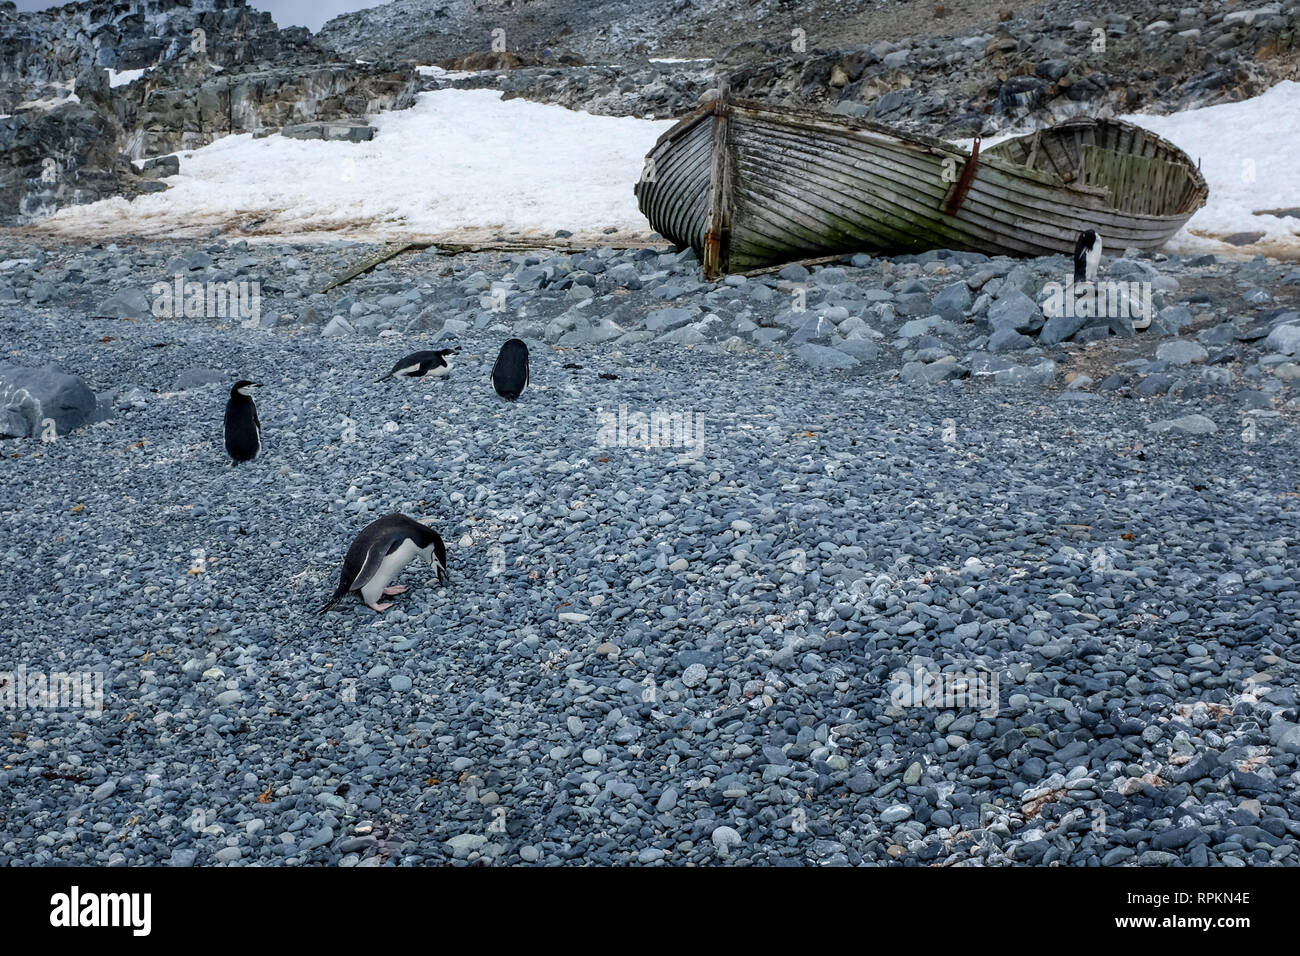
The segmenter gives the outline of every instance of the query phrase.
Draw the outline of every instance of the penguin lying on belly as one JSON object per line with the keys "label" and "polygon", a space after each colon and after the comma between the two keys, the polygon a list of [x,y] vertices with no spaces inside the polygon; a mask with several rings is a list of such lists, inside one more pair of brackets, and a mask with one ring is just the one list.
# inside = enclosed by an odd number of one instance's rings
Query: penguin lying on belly
{"label": "penguin lying on belly", "polygon": [[400,359],[389,372],[375,381],[381,382],[393,377],[408,379],[445,376],[449,373],[451,365],[451,357],[459,353],[461,348],[456,348],[414,352]]}
{"label": "penguin lying on belly", "polygon": [[329,601],[320,609],[320,614],[335,608],[348,593],[358,591],[365,604],[378,613],[390,608],[392,603],[378,604],[380,597],[399,594],[407,590],[406,585],[389,586],[391,581],[414,559],[421,557],[437,570],[438,583],[445,583],[447,577],[445,544],[437,532],[401,513],[393,513],[372,521],[353,541],[346,554],[337,587]]}

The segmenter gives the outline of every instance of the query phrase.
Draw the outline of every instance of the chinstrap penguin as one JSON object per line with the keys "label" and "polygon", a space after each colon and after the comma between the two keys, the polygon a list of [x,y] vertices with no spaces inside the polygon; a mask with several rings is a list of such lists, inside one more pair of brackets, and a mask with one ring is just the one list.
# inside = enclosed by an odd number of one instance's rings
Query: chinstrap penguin
{"label": "chinstrap penguin", "polygon": [[452,356],[461,352],[459,347],[445,349],[414,352],[400,359],[388,373],[376,380],[381,382],[393,377],[409,379],[429,377],[438,377],[446,375],[450,370]]}
{"label": "chinstrap penguin", "polygon": [[528,346],[519,338],[512,338],[503,345],[494,364],[491,375],[494,388],[501,397],[511,401],[516,400],[528,384],[530,375]]}
{"label": "chinstrap penguin", "polygon": [[224,436],[226,449],[235,464],[252,460],[261,451],[260,422],[255,404],[249,389],[261,387],[258,383],[242,379],[231,388],[224,419]]}
{"label": "chinstrap penguin", "polygon": [[1102,239],[1094,230],[1087,230],[1080,233],[1075,245],[1074,254],[1074,281],[1076,285],[1085,281],[1091,282],[1096,280],[1102,253]]}
{"label": "chinstrap penguin", "polygon": [[431,567],[436,567],[439,584],[447,580],[445,544],[436,531],[401,513],[393,513],[375,520],[358,534],[347,551],[336,590],[326,604],[320,608],[320,614],[333,609],[350,592],[357,591],[366,605],[378,613],[392,607],[391,603],[378,604],[380,597],[399,594],[407,590],[406,585],[388,586],[408,563],[419,557],[426,559]]}

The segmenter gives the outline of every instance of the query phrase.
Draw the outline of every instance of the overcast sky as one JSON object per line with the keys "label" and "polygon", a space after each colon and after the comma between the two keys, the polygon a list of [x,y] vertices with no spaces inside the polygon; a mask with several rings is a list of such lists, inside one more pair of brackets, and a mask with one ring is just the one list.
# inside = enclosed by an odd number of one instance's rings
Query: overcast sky
{"label": "overcast sky", "polygon": [[[329,19],[345,12],[381,5],[386,0],[250,0],[249,5],[256,9],[270,12],[278,26],[307,26],[315,32]],[[57,0],[16,0],[19,11],[38,10],[63,4]]]}

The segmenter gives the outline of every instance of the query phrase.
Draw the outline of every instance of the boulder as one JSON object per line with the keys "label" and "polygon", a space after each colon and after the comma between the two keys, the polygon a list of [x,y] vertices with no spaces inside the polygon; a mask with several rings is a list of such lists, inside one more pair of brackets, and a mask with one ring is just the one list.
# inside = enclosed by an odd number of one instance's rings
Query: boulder
{"label": "boulder", "polygon": [[1034,366],[1014,365],[1009,368],[1001,369],[994,373],[994,379],[998,384],[1009,385],[1039,385],[1050,384],[1055,377],[1057,367],[1055,362],[1047,359]]}
{"label": "boulder", "polygon": [[988,308],[987,319],[988,326],[994,329],[1009,329],[1018,332],[1038,331],[1043,325],[1043,314],[1034,300],[1018,289],[1014,288],[1004,293]]}
{"label": "boulder", "polygon": [[183,391],[218,382],[226,382],[231,380],[227,374],[215,369],[203,367],[193,367],[184,370],[178,377],[174,387],[176,391]]}
{"label": "boulder", "polygon": [[285,126],[281,130],[281,135],[290,138],[304,140],[319,140],[353,142],[367,142],[372,140],[376,131],[374,127],[362,124],[332,123],[311,123]]}
{"label": "boulder", "polygon": [[97,405],[96,396],[81,377],[63,372],[53,364],[39,368],[8,366],[0,367],[0,432],[9,437],[33,437],[43,434],[46,420],[53,420],[56,435],[65,435],[93,418]]}
{"label": "boulder", "polygon": [[1157,348],[1156,358],[1175,366],[1183,366],[1191,364],[1204,362],[1208,357],[1208,350],[1201,345],[1187,340],[1178,339],[1163,343]]}
{"label": "boulder", "polygon": [[179,158],[174,155],[165,155],[145,161],[140,168],[140,175],[147,179],[158,180],[179,174],[180,168]]}
{"label": "boulder", "polygon": [[989,337],[987,347],[990,352],[998,353],[1028,348],[1034,345],[1034,340],[1017,332],[1010,326],[997,327]]}
{"label": "boulder", "polygon": [[956,323],[963,322],[967,313],[971,309],[972,301],[970,290],[966,282],[962,281],[948,286],[935,296],[930,303],[931,310],[946,320]]}
{"label": "boulder", "polygon": [[1199,414],[1191,414],[1179,418],[1162,420],[1151,423],[1148,427],[1149,431],[1160,433],[1170,432],[1179,434],[1194,435],[1211,434],[1218,430],[1215,422],[1207,417]]}
{"label": "boulder", "polygon": [[857,359],[853,356],[835,348],[809,343],[805,343],[795,350],[795,355],[803,362],[816,369],[829,370],[847,369],[857,364]]}
{"label": "boulder", "polygon": [[342,316],[335,315],[330,320],[321,331],[322,337],[335,337],[347,335],[353,333],[353,326]]}
{"label": "boulder", "polygon": [[1088,320],[1085,316],[1052,315],[1043,325],[1038,337],[1039,344],[1052,345],[1057,344],[1068,339],[1080,330]]}
{"label": "boulder", "polygon": [[151,303],[143,291],[135,288],[121,289],[103,301],[94,313],[95,317],[118,319],[149,317],[152,313]]}
{"label": "boulder", "polygon": [[693,312],[685,308],[665,308],[648,313],[644,321],[644,325],[647,330],[654,332],[665,332],[682,326],[690,322],[693,316]]}
{"label": "boulder", "polygon": [[1293,355],[1300,351],[1300,325],[1279,325],[1271,331],[1265,339],[1264,343],[1266,347],[1285,355]]}

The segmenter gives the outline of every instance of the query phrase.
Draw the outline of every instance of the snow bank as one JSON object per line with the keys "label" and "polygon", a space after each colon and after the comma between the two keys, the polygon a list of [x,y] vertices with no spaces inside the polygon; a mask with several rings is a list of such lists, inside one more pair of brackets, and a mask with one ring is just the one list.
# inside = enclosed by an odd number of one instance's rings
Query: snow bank
{"label": "snow bank", "polygon": [[494,90],[445,90],[421,94],[412,109],[377,114],[370,121],[378,128],[374,141],[360,144],[242,135],[226,137],[202,149],[181,153],[181,173],[166,180],[172,189],[127,201],[117,198],[61,210],[40,224],[38,230],[68,236],[203,236],[212,226],[232,227],[262,218],[255,235],[341,237],[369,240],[551,235],[562,228],[580,238],[605,236],[611,226],[620,239],[640,239],[651,233],[632,194],[647,152],[671,122],[598,116],[520,99],[505,100]]}
{"label": "snow bank", "polygon": [[[1253,215],[1257,210],[1300,207],[1300,167],[1294,156],[1300,122],[1300,83],[1283,81],[1256,98],[1167,115],[1134,114],[1122,118],[1155,132],[1184,150],[1200,167],[1209,187],[1209,201],[1166,246],[1171,251],[1251,252],[1264,251],[1271,255],[1300,255],[1300,218]],[[1265,232],[1265,236],[1254,245],[1237,249],[1219,242],[1218,238],[1236,233]]]}

